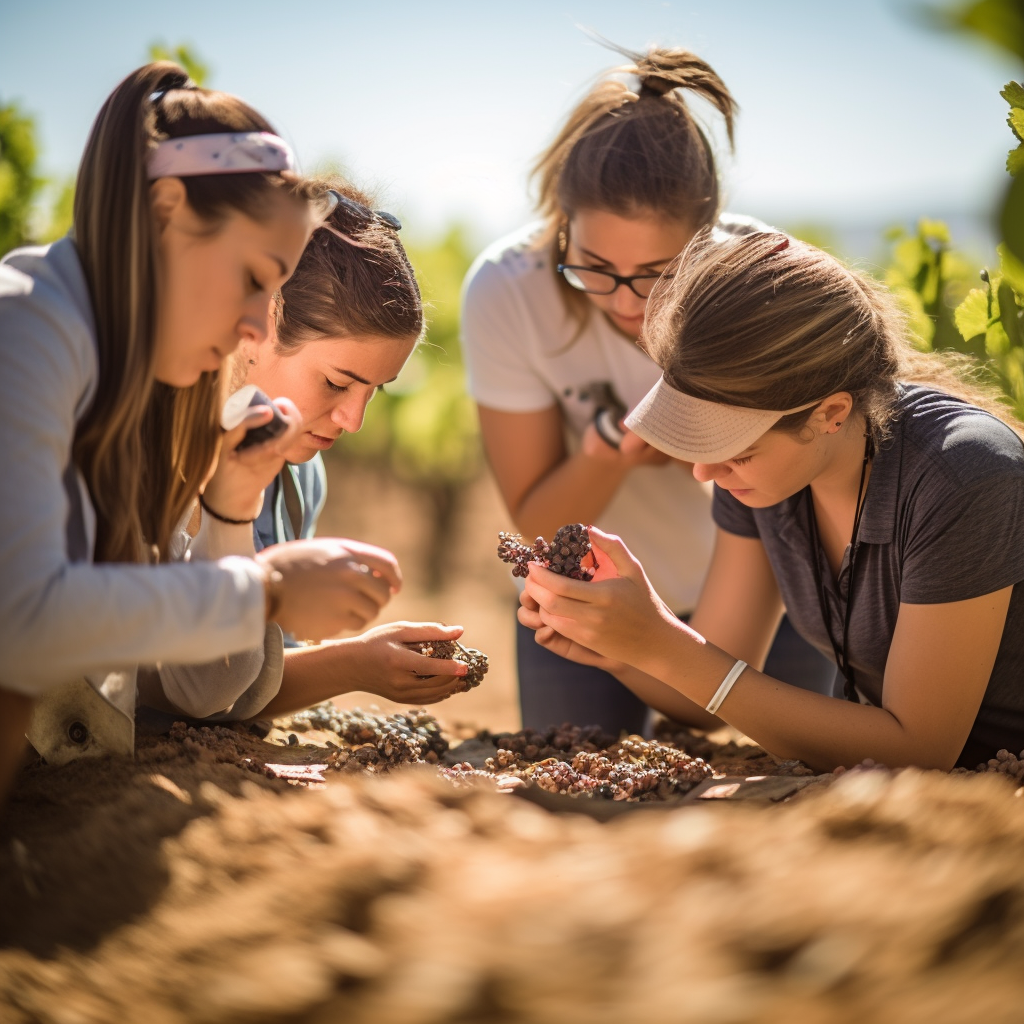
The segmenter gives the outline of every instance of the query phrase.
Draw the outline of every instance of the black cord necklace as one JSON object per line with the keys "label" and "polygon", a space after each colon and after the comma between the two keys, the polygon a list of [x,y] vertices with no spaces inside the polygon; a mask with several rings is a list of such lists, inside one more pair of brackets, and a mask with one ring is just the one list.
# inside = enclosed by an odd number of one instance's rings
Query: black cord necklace
{"label": "black cord necklace", "polygon": [[874,453],[874,447],[870,432],[865,437],[865,449],[858,488],[857,501],[849,551],[847,599],[843,619],[841,643],[837,643],[833,633],[828,596],[821,573],[820,562],[821,547],[811,489],[807,487],[808,515],[812,548],[812,562],[821,613],[828,637],[833,648],[837,664],[844,677],[844,695],[847,700],[860,703],[855,684],[854,671],[848,660],[849,631],[854,595],[855,569],[859,530],[866,500],[865,485],[869,463]]}

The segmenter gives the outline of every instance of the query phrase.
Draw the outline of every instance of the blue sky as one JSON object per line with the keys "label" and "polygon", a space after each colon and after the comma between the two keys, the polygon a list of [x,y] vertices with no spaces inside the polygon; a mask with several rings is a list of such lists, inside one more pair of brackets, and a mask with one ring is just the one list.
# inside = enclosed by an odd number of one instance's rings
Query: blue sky
{"label": "blue sky", "polygon": [[981,43],[931,32],[912,17],[910,4],[876,0],[847,4],[805,0],[691,2],[679,0],[518,0],[514,3],[409,1],[301,4],[176,2],[163,4],[8,0],[0,13],[0,99],[19,99],[39,118],[45,170],[53,174],[72,174],[93,115],[117,80],[145,59],[150,42],[191,43],[212,68],[212,85],[241,95],[267,116],[294,145],[307,171],[326,159],[342,162],[360,183],[376,186],[417,237],[432,235],[453,219],[464,220],[480,243],[514,227],[530,215],[525,183],[528,165],[596,74],[620,61],[581,30],[581,25],[632,49],[654,42],[690,47],[714,65],[741,104],[736,158],[723,163],[730,208],[781,223],[819,221],[852,224],[985,211],[998,185],[1010,139],[999,88],[1022,69]]}

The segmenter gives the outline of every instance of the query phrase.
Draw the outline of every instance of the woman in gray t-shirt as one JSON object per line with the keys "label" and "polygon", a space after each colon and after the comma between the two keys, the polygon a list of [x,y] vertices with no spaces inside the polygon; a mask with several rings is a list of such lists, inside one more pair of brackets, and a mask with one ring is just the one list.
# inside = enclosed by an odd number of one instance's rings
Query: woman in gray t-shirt
{"label": "woman in gray t-shirt", "polygon": [[[723,242],[699,237],[681,257],[676,275],[655,295],[642,338],[665,374],[626,422],[651,445],[693,464],[697,479],[715,482],[716,552],[690,628],[674,620],[651,590],[642,569],[619,539],[594,530],[600,568],[594,583],[582,584],[533,567],[519,616],[546,645],[575,660],[600,664],[666,713],[702,726],[724,719],[775,753],[825,769],[870,758],[891,766],[972,767],[1002,748],[1024,748],[1024,430],[994,399],[961,381],[948,362],[910,347],[901,316],[883,290],[819,250],[774,233]],[[834,697],[799,690],[757,671],[783,604],[804,639],[834,658],[841,672]]]}

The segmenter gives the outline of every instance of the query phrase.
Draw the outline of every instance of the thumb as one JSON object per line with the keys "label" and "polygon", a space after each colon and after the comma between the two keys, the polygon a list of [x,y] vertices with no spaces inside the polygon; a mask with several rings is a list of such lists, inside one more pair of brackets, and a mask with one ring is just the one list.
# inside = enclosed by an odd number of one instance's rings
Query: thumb
{"label": "thumb", "polygon": [[594,582],[618,576],[627,577],[634,577],[642,571],[639,563],[618,536],[606,533],[594,526],[589,526],[588,531],[592,546],[597,556],[597,571],[594,577]]}

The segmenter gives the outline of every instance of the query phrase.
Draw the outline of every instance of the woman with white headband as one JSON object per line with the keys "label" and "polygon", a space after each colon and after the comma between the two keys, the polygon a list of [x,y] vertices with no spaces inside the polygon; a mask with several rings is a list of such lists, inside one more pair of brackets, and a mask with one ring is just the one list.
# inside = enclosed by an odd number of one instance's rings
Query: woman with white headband
{"label": "woman with white headband", "polygon": [[[704,726],[725,720],[777,755],[825,770],[870,759],[889,766],[974,767],[1003,749],[1024,749],[1024,430],[1003,405],[960,376],[957,364],[914,350],[902,317],[882,288],[820,251],[774,232],[717,244],[702,236],[685,251],[652,301],[643,341],[664,374],[626,423],[656,448],[694,464],[694,476],[715,484],[716,551],[690,627],[677,622],[654,593],[641,566],[617,537],[594,530],[599,582],[584,584],[532,567],[519,615],[542,643],[575,660],[603,666],[672,716]],[[834,698],[799,690],[760,672],[774,619],[783,602],[800,634],[835,660],[844,680]]]}
{"label": "woman with white headband", "polygon": [[[235,97],[195,88],[177,65],[157,62],[132,73],[108,97],[90,134],[78,175],[72,235],[47,248],[16,250],[0,266],[0,334],[5,372],[0,377],[0,472],[6,498],[0,506],[0,788],[4,789],[18,761],[34,704],[47,750],[90,745],[92,711],[99,729],[118,734],[130,750],[136,665],[169,661],[205,661],[259,645],[269,619],[308,637],[363,626],[401,583],[393,556],[380,550],[351,552],[335,539],[273,547],[250,559],[228,557],[195,564],[166,564],[179,522],[213,466],[221,440],[219,368],[245,332],[264,332],[268,299],[292,273],[314,225],[314,211],[288,148],[260,115]],[[257,413],[222,438],[229,450],[265,413]],[[163,389],[169,402],[151,401]]]}

